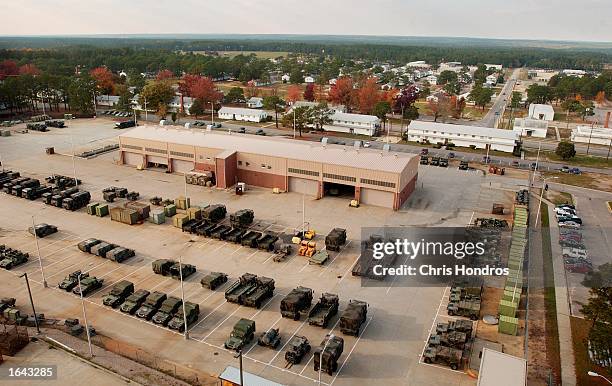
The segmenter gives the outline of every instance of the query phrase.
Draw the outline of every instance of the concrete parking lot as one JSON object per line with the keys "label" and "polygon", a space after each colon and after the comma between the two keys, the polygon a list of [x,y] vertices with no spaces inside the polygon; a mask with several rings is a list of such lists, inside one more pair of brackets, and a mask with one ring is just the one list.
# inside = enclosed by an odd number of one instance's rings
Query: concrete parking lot
{"label": "concrete parking lot", "polygon": [[[321,377],[324,384],[354,385],[381,382],[391,385],[428,384],[434,378],[439,385],[475,384],[475,380],[460,372],[446,371],[420,363],[423,348],[445,292],[441,287],[401,287],[390,280],[378,288],[362,287],[361,280],[351,275],[351,269],[358,257],[360,228],[367,226],[464,226],[477,216],[487,216],[493,203],[510,205],[514,192],[525,181],[493,176],[484,177],[480,172],[424,166],[420,168],[417,189],[399,212],[373,207],[349,208],[346,198],[305,199],[306,212],[302,213],[302,196],[294,193],[275,195],[264,189],[250,189],[244,196],[235,196],[233,192],[187,185],[187,192],[193,203],[224,203],[230,212],[244,208],[254,208],[257,228],[278,232],[291,232],[302,223],[302,215],[318,233],[316,240],[322,246],[325,235],[334,227],[347,228],[349,243],[339,253],[331,252],[330,261],[323,266],[310,265],[295,253],[282,263],[273,262],[271,253],[184,233],[170,225],[170,219],[163,225],[148,223],[131,226],[87,215],[84,210],[72,212],[0,193],[0,243],[29,252],[31,261],[10,271],[1,271],[0,295],[17,297],[19,304],[27,310],[27,293],[19,274],[27,271],[32,282],[37,311],[59,318],[81,317],[81,304],[76,296],[58,289],[57,285],[69,273],[79,269],[104,280],[103,287],[85,298],[90,321],[101,333],[215,375],[237,360],[222,346],[234,324],[241,318],[254,319],[258,334],[277,326],[282,336],[281,350],[259,347],[253,342],[244,349],[246,371],[286,384],[308,384],[317,380],[310,354],[301,363],[285,369],[284,353],[286,344],[293,335],[305,335],[315,348],[329,332],[344,337],[345,343],[337,374]],[[184,263],[196,264],[198,271],[184,281],[185,300],[200,304],[200,318],[190,328],[188,342],[180,334],[101,305],[102,298],[117,281],[128,280],[137,288],[161,291],[177,297],[181,295],[179,281],[152,273],[151,262],[159,258],[177,259],[180,255]],[[71,136],[76,148],[89,148],[112,141],[118,131],[112,129],[110,120],[70,121],[68,129],[55,129],[48,133],[16,134],[0,141],[0,151],[7,167],[28,176],[42,178],[54,172],[72,176],[73,166],[71,157],[63,155],[46,156],[44,147],[55,146],[60,152],[69,153]],[[143,200],[156,196],[171,198],[184,194],[183,177],[151,170],[141,171],[113,164],[116,152],[89,159],[75,159],[77,177],[84,181],[83,188],[91,192],[93,201],[101,201],[101,190],[107,186],[123,186],[140,192]],[[279,308],[282,297],[298,285],[313,288],[316,299],[324,292],[337,293],[340,298],[340,311],[324,329],[308,325],[304,320],[297,321],[281,318]],[[245,272],[271,277],[276,281],[276,293],[259,310],[226,302],[222,291]],[[134,249],[137,255],[121,264],[79,251],[75,244],[90,236]],[[339,316],[351,298],[369,302],[368,317],[358,337],[345,336],[338,329]],[[25,229],[32,224],[32,215],[37,223],[44,222],[58,226],[60,232],[40,240],[41,262],[49,288],[43,288],[35,240]],[[209,271],[225,271],[231,279],[214,292],[201,287],[198,281]]]}

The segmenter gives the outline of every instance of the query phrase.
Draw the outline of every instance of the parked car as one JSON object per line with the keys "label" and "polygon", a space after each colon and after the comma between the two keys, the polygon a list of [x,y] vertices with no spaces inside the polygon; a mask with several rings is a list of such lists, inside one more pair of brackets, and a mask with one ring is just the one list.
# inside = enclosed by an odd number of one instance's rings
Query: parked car
{"label": "parked car", "polygon": [[554,211],[557,215],[576,215],[576,210],[568,207],[556,207],[555,206]]}
{"label": "parked car", "polygon": [[255,134],[257,135],[264,136],[266,135],[266,132],[262,129],[258,129]]}
{"label": "parked car", "polygon": [[449,154],[448,152],[448,158],[451,159],[455,158],[455,154],[454,152],[450,152]]}
{"label": "parked car", "polygon": [[559,169],[559,170],[564,173],[568,173],[570,170],[571,169],[567,166],[564,166]]}
{"label": "parked car", "polygon": [[245,127],[240,127],[238,131],[240,133],[245,133],[246,131]]}
{"label": "parked car", "polygon": [[422,148],[421,151],[421,153],[419,154],[424,155],[428,155],[429,152],[427,148]]}
{"label": "parked car", "polygon": [[557,205],[556,208],[568,208],[574,210],[576,209],[574,205],[570,204],[559,204],[561,205]]}
{"label": "parked car", "polygon": [[564,222],[571,221],[582,225],[582,221],[580,217],[576,216],[559,216],[558,215],[557,220],[559,223]]}
{"label": "parked car", "polygon": [[581,225],[579,223],[572,221],[565,221],[563,222],[559,222],[559,227],[575,229],[579,229]]}
{"label": "parked car", "polygon": [[371,146],[370,142],[368,141],[367,141],[363,143],[363,147],[366,148],[370,148]]}
{"label": "parked car", "polygon": [[537,165],[538,164],[534,162],[530,164],[530,166],[531,170],[536,170]]}
{"label": "parked car", "polygon": [[583,249],[573,248],[563,248],[563,257],[567,259],[567,258],[571,258],[587,260],[588,259],[588,255],[587,251]]}
{"label": "parked car", "polygon": [[578,168],[571,168],[569,171],[570,174],[580,175],[581,174],[581,170]]}

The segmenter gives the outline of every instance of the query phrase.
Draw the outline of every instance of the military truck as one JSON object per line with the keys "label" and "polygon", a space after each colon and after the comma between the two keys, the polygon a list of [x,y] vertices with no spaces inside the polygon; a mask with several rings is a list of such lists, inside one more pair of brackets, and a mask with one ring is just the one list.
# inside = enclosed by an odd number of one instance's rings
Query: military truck
{"label": "military truck", "polygon": [[481,303],[480,305],[480,300],[462,300],[457,302],[453,301],[449,302],[447,306],[447,312],[450,317],[456,315],[461,316],[468,317],[472,320],[478,320],[480,313]]}
{"label": "military truck", "polygon": [[179,265],[179,263],[177,262],[169,268],[168,274],[173,278],[179,280],[181,276],[181,269],[182,271],[182,276],[183,280],[190,276],[197,271],[195,265],[187,264],[183,263]]}
{"label": "military truck", "polygon": [[180,332],[185,332],[185,317],[187,320],[187,325],[188,327],[198,319],[200,310],[199,309],[199,305],[191,302],[185,302],[184,308],[185,316],[183,314],[183,309],[179,308],[172,318],[168,323],[168,327],[173,330],[176,330]]}
{"label": "military truck", "polygon": [[174,313],[176,313],[179,308],[182,304],[182,300],[178,298],[173,296],[169,296],[162,304],[158,311],[153,315],[152,320],[155,324],[167,325]]}
{"label": "military truck", "polygon": [[221,204],[214,204],[202,209],[201,213],[202,215],[202,219],[210,223],[215,223],[225,218],[227,211],[225,205]]}
{"label": "military truck", "polygon": [[4,298],[0,298],[0,312],[2,312],[6,309],[15,306],[16,300],[15,298],[3,297]]}
{"label": "military truck", "polygon": [[323,293],[320,299],[317,304],[313,307],[308,316],[308,324],[318,326],[324,328],[326,327],[330,319],[337,313],[339,305],[339,300],[338,295],[334,294],[327,293]]}
{"label": "military truck", "polygon": [[83,279],[89,277],[89,273],[83,273],[82,274],[80,270],[78,270],[71,273],[67,276],[65,278],[62,282],[59,283],[59,288],[64,290],[68,292],[72,291],[77,284],[78,284],[78,279],[80,274],[82,280]]}
{"label": "military truck", "polygon": [[308,339],[304,336],[295,335],[289,343],[288,348],[285,354],[285,359],[288,363],[293,364],[299,364],[306,353],[308,353],[311,349]]}
{"label": "military truck", "polygon": [[276,240],[278,241],[274,243],[274,254],[273,261],[278,262],[284,261],[286,257],[292,253],[292,244],[286,243],[282,241],[284,240]]}
{"label": "military truck", "polygon": [[255,321],[243,318],[242,317],[235,325],[228,339],[225,341],[224,346],[227,349],[238,351],[246,345],[253,339],[255,330]]}
{"label": "military truck", "polygon": [[90,238],[78,243],[78,249],[84,252],[91,253],[91,248],[96,245],[102,242],[101,240],[93,238]]}
{"label": "military truck", "polygon": [[459,320],[454,320],[446,322],[437,323],[436,328],[436,333],[444,333],[453,331],[457,331],[461,332],[466,333],[468,337],[471,336],[472,331],[473,327],[473,322],[465,320],[457,319]]}
{"label": "military truck", "polygon": [[431,159],[430,165],[435,166],[439,166],[440,161],[440,157],[435,156],[434,155]]}
{"label": "military truck", "polygon": [[115,284],[114,284],[111,290],[103,299],[103,304],[111,307],[115,308],[121,304],[124,300],[134,292],[134,286],[132,282],[125,280],[123,280]]}
{"label": "military truck", "polygon": [[257,276],[249,273],[245,273],[225,291],[225,297],[228,302],[235,303],[240,303],[242,297],[244,293],[250,289],[256,286],[256,282]]}
{"label": "military truck", "polygon": [[211,233],[218,225],[214,223],[213,224],[207,223],[203,223],[203,224],[197,227],[196,227],[195,231],[197,235],[209,237]]}
{"label": "military truck", "polygon": [[255,231],[249,231],[243,236],[241,241],[241,245],[246,246],[253,248],[257,248],[257,240],[262,237],[262,233]]}
{"label": "military truck", "polygon": [[27,199],[30,200],[35,200],[41,197],[42,197],[43,194],[47,193],[51,193],[53,189],[51,186],[38,186],[40,187],[30,188],[26,188],[22,190],[22,197]]}
{"label": "military truck", "polygon": [[340,228],[335,228],[325,237],[325,245],[327,250],[336,251],[340,251],[340,249],[346,242],[346,229]]}
{"label": "military truck", "polygon": [[130,314],[134,314],[139,307],[141,306],[148,296],[149,296],[150,292],[144,289],[140,289],[135,292],[129,296],[127,298],[120,308],[120,311],[126,313]]}
{"label": "military truck", "polygon": [[274,243],[278,240],[278,236],[271,234],[264,234],[261,238],[257,240],[257,245],[258,249],[266,251],[272,251],[274,247]]}
{"label": "military truck", "polygon": [[107,252],[108,252],[118,247],[117,245],[109,243],[103,241],[98,244],[94,245],[91,249],[91,253],[100,257],[106,257]]}
{"label": "military truck", "polygon": [[219,225],[210,232],[210,237],[215,239],[219,239],[219,241],[222,237],[221,235],[231,230],[231,227],[226,225]]}
{"label": "military truck", "polygon": [[467,161],[461,161],[459,166],[459,170],[467,170],[469,169],[469,165]]}
{"label": "military truck", "polygon": [[168,276],[169,274],[170,268],[177,263],[176,261],[168,259],[159,259],[152,262],[152,269],[154,273],[159,274],[164,276]]}
{"label": "military truck", "polygon": [[428,344],[432,346],[443,346],[455,348],[463,350],[468,340],[468,337],[466,333],[457,331],[450,331],[452,332],[436,333],[433,334],[429,337]]}
{"label": "military truck", "polygon": [[309,264],[323,265],[329,258],[329,253],[325,250],[320,250],[313,254],[309,259]]}
{"label": "military truck", "polygon": [[275,283],[274,279],[269,278],[261,276],[255,280],[256,285],[248,289],[243,293],[242,298],[240,303],[248,307],[260,308],[264,300],[268,298],[272,297],[275,287]]}
{"label": "military truck", "polygon": [[292,290],[281,300],[280,309],[282,317],[291,318],[297,321],[300,319],[300,314],[305,311],[308,311],[312,304],[313,290],[309,288],[299,286]]}
{"label": "military truck", "polygon": [[342,314],[339,323],[340,329],[344,334],[358,336],[360,331],[361,325],[366,321],[368,304],[366,302],[358,300],[350,300],[348,306]]}
{"label": "military truck", "polygon": [[230,215],[230,223],[232,227],[239,228],[245,228],[252,224],[254,219],[254,211],[250,209],[241,209]]}
{"label": "military truck", "polygon": [[219,272],[212,272],[208,274],[201,279],[201,286],[212,290],[214,290],[218,287],[227,282],[227,274]]}
{"label": "military truck", "polygon": [[5,247],[3,244],[0,248],[0,267],[9,270],[15,267],[28,262],[29,254],[21,251]]}
{"label": "military truck", "polygon": [[448,167],[449,163],[449,162],[448,158],[440,158],[438,167],[439,166],[442,167]]}
{"label": "military truck", "polygon": [[78,285],[74,288],[72,292],[77,295],[87,296],[94,291],[102,287],[104,279],[99,279],[95,277],[91,277],[81,278],[80,287]]}
{"label": "military truck", "polygon": [[428,345],[425,350],[423,354],[423,359],[425,363],[442,363],[448,365],[451,369],[456,370],[461,366],[462,356],[462,350],[457,349],[449,347],[441,346],[436,346]]}
{"label": "military truck", "polygon": [[225,235],[225,240],[230,242],[239,243],[241,242],[242,237],[247,231],[243,229],[239,228],[232,228],[230,232]]}
{"label": "military truck", "polygon": [[319,371],[319,367],[331,376],[338,368],[338,360],[342,353],[344,346],[344,342],[343,338],[335,336],[328,336],[321,343],[319,347],[315,351],[313,355],[314,369],[315,371]]}
{"label": "military truck", "polygon": [[167,294],[155,291],[153,293],[149,294],[143,304],[138,309],[136,312],[136,316],[144,319],[149,320],[157,311],[161,306],[163,302],[167,299]]}
{"label": "military truck", "polygon": [[279,328],[272,328],[262,334],[258,339],[258,345],[275,349],[278,347],[281,341],[279,332]]}
{"label": "military truck", "polygon": [[421,155],[423,156],[420,156],[420,164],[423,165],[428,165],[429,163],[429,157],[425,155]]}
{"label": "military truck", "polygon": [[106,253],[106,258],[113,261],[120,263],[130,258],[135,256],[135,251],[131,249],[129,249],[122,247],[116,247]]}

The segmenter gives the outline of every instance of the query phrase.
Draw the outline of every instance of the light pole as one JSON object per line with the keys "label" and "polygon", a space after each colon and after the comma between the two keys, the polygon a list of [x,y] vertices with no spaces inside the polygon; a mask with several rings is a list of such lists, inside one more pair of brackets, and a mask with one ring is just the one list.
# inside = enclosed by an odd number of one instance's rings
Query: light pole
{"label": "light pole", "polygon": [[602,378],[609,383],[612,384],[612,381],[611,381],[605,377],[593,371],[588,371],[587,374],[592,377],[598,377]]}
{"label": "light pole", "polygon": [[29,297],[34,315],[36,330],[37,328],[37,333],[40,334],[41,332],[39,326],[38,317],[35,310],[34,304],[30,287],[27,272],[19,276],[21,277],[25,277],[25,279],[29,296]]}
{"label": "light pole", "polygon": [[243,377],[243,362],[242,358],[243,354],[241,348],[233,357],[239,359],[239,364],[240,382],[240,386],[244,386]]}
{"label": "light pole", "polygon": [[34,217],[34,215],[32,215],[32,228],[35,239],[39,263],[40,268],[42,277],[43,285],[44,289],[48,287],[44,273],[43,267],[42,265],[41,254],[40,250],[39,245],[36,228]]}
{"label": "light pole", "polygon": [[294,104],[293,109],[293,139],[297,138],[296,137],[296,112],[295,110],[296,108]]}
{"label": "light pole", "polygon": [[189,339],[188,328],[186,314],[186,310],[184,292],[183,280],[182,265],[182,255],[179,255],[179,263],[180,285],[181,290],[182,308],[183,312],[184,332],[184,337],[187,341]]}
{"label": "light pole", "polygon": [[79,273],[78,278],[77,276],[78,282],[79,292],[82,305],[82,309],[84,320],[87,337],[89,350],[90,357],[94,356],[92,348],[91,341],[90,331],[88,325],[86,310],[83,296],[82,292],[81,279],[82,273]]}
{"label": "light pole", "polygon": [[145,116],[145,121],[148,121],[148,117],[147,102],[146,96],[142,97],[144,98],[144,102]]}
{"label": "light pole", "polygon": [[214,127],[214,106],[213,102],[209,102],[211,105],[211,121],[213,122],[211,122]]}
{"label": "light pole", "polygon": [[72,157],[73,175],[74,179],[75,187],[78,187],[78,183],[76,175],[75,153],[74,146],[73,135],[70,136],[71,142]]}
{"label": "light pole", "polygon": [[533,185],[535,177],[535,175],[537,172],[537,171],[539,164],[539,157],[541,149],[542,141],[540,141],[539,144],[536,160],[535,168],[534,169],[530,186]]}
{"label": "light pole", "polygon": [[541,193],[538,205],[538,210],[536,214],[536,218],[535,222],[536,228],[537,230],[537,225],[539,217],[541,210],[541,205],[546,184],[546,181],[550,179],[556,179],[559,177],[552,176],[554,177],[544,178],[543,179],[543,183],[541,191]]}
{"label": "light pole", "polygon": [[321,385],[322,362],[322,358],[324,351],[325,353],[326,348],[330,342],[334,337],[333,333],[326,336],[326,341],[322,350],[320,351],[319,356],[318,376],[318,382],[319,386]]}

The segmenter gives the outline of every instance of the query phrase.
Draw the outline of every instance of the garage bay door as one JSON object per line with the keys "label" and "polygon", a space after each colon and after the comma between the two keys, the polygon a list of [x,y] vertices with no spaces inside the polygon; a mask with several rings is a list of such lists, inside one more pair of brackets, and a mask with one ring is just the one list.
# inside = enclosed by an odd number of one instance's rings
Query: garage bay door
{"label": "garage bay door", "polygon": [[194,162],[174,159],[172,161],[172,171],[178,173],[186,173],[192,171],[194,168]]}
{"label": "garage bay door", "polygon": [[142,154],[126,152],[124,152],[124,164],[136,167],[143,164],[143,158]]}
{"label": "garage bay door", "polygon": [[315,180],[312,180],[295,177],[289,177],[289,191],[292,192],[302,193],[313,196],[317,196],[319,188],[319,182]]}
{"label": "garage bay door", "polygon": [[368,205],[380,206],[382,207],[393,208],[394,193],[390,192],[365,188],[361,188],[360,195],[360,203]]}
{"label": "garage bay door", "polygon": [[147,156],[147,160],[149,163],[153,163],[161,165],[167,165],[167,157],[149,155]]}

